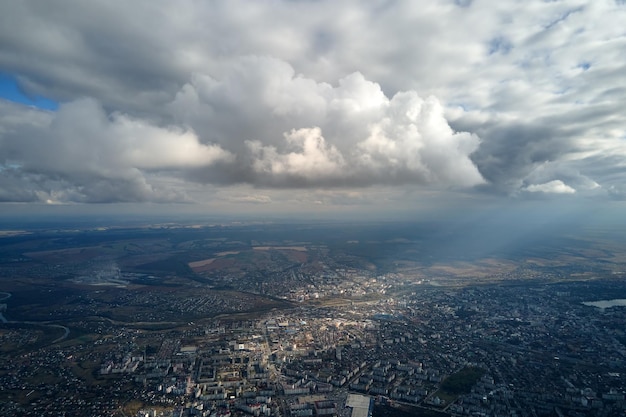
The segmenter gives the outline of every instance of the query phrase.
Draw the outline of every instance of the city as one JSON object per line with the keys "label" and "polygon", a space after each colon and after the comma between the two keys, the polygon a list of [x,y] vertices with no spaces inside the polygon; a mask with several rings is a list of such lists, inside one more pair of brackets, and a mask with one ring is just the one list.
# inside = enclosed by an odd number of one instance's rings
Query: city
{"label": "city", "polygon": [[[222,416],[235,415],[273,416],[364,415],[489,416],[618,416],[626,411],[624,362],[626,358],[625,309],[617,302],[597,306],[590,302],[626,298],[620,247],[605,240],[580,244],[580,252],[604,250],[604,259],[588,260],[576,268],[573,246],[558,248],[570,261],[562,267],[544,264],[538,258],[477,260],[443,261],[408,265],[402,254],[410,244],[405,240],[384,240],[398,255],[394,260],[362,257],[363,247],[353,238],[341,248],[336,242],[337,226],[327,239],[264,241],[240,239],[257,225],[219,228],[156,227],[149,231],[123,230],[67,232],[43,239],[36,233],[4,238],[3,289],[1,305],[2,369],[0,376],[3,415]],[[283,225],[266,225],[263,232],[275,237],[285,233]],[[211,258],[187,261],[187,272],[174,261],[200,258],[211,251]],[[157,272],[167,258],[174,266]],[[313,237],[301,230],[296,233],[305,239]],[[76,245],[89,240],[90,247]],[[469,270],[476,278],[465,277]],[[46,251],[37,250],[45,242]]]}

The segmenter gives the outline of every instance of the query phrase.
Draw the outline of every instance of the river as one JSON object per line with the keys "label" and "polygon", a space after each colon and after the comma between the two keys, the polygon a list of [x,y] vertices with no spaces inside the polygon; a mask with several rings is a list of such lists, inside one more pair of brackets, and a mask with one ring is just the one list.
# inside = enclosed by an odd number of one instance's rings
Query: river
{"label": "river", "polygon": [[[0,304],[1,308],[0,309],[0,322],[7,324],[25,324],[51,327],[60,328],[64,330],[64,334],[58,338],[51,343],[57,343],[67,338],[70,333],[70,329],[67,327],[59,324],[47,323],[43,322],[23,321],[19,321],[7,320],[3,313],[7,308],[7,304]],[[5,292],[0,292],[0,301],[8,300],[13,294]]]}

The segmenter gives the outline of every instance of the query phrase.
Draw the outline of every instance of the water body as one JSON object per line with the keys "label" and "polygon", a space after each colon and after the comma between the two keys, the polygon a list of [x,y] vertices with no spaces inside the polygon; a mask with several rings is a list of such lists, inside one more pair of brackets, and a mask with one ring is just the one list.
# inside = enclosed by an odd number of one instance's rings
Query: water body
{"label": "water body", "polygon": [[[7,320],[3,313],[7,308],[7,304],[0,304],[0,322],[7,324],[20,324],[20,323],[33,325],[44,326],[59,328],[64,329],[64,334],[60,337],[53,341],[52,340],[52,344],[57,343],[65,339],[69,336],[70,332],[69,328],[65,326],[57,324],[44,323],[28,321],[17,321]],[[5,292],[0,292],[0,301],[8,300],[13,294]]]}
{"label": "water body", "polygon": [[70,330],[68,327],[61,325],[57,325],[51,324],[50,327],[54,327],[61,328],[64,330],[64,334],[60,337],[51,342],[53,344],[57,343],[65,339],[69,336],[70,332]]}
{"label": "water body", "polygon": [[[4,317],[3,313],[7,308],[7,304],[3,303],[0,303],[0,322],[3,323],[8,323],[8,320]],[[3,301],[8,299],[13,295],[10,293],[4,292],[0,292],[0,301]]]}
{"label": "water body", "polygon": [[583,302],[584,305],[596,307],[602,309],[619,306],[622,307],[626,307],[626,299],[614,299],[612,300],[603,300],[591,302]]}

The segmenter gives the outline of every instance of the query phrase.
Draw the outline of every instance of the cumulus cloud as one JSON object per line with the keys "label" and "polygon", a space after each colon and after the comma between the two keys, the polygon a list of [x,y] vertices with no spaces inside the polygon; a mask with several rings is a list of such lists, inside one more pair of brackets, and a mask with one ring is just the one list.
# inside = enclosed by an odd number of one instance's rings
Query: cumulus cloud
{"label": "cumulus cloud", "polygon": [[365,165],[372,168],[382,176],[389,176],[397,181],[402,181],[402,174],[419,182],[434,183],[462,186],[474,186],[485,181],[469,157],[479,146],[479,137],[465,132],[453,132],[443,114],[443,109],[438,100],[433,97],[423,100],[414,92],[397,93],[388,104],[384,118],[371,124],[369,137],[357,145],[359,150],[358,157]]}
{"label": "cumulus cloud", "polygon": [[298,75],[288,63],[272,58],[251,56],[237,60],[221,80],[206,74],[195,74],[166,106],[171,115],[169,125],[115,111],[108,114],[95,99],[81,99],[63,104],[57,113],[33,111],[29,121],[6,116],[6,126],[15,125],[11,132],[1,132],[0,155],[18,171],[46,179],[46,188],[31,181],[31,186],[43,201],[87,201],[92,202],[162,200],[181,198],[181,191],[158,189],[157,172],[202,183],[236,184],[241,183],[270,187],[322,187],[418,184],[434,184],[446,187],[470,187],[485,182],[469,156],[479,147],[479,137],[466,132],[455,132],[447,123],[442,106],[434,96],[423,100],[415,91],[399,92],[389,99],[378,85],[357,72],[340,79],[335,86]]}
{"label": "cumulus cloud", "polygon": [[461,188],[499,195],[529,196],[534,186],[568,191],[554,180],[576,191],[575,196],[619,196],[624,182],[626,118],[622,109],[626,96],[623,22],[626,18],[626,4],[615,0],[500,2],[443,0],[424,5],[412,2],[252,1],[204,2],[155,0],[88,2],[26,0],[0,3],[0,71],[15,77],[25,93],[63,102],[57,115],[0,102],[0,199],[20,201],[155,201],[186,200],[205,184],[309,188],[423,185],[444,191]]}
{"label": "cumulus cloud", "polygon": [[91,99],[82,99],[63,105],[57,113],[32,112],[33,119],[10,120],[10,115],[3,118],[9,128],[0,134],[0,156],[2,163],[0,174],[6,182],[19,180],[23,189],[32,191],[39,200],[51,202],[62,201],[106,202],[115,201],[139,201],[150,200],[163,201],[184,199],[180,192],[173,190],[158,190],[158,172],[211,165],[217,162],[231,160],[233,156],[216,145],[201,144],[193,131],[172,127],[161,127],[118,113],[107,115],[97,102]]}
{"label": "cumulus cloud", "polygon": [[[231,167],[227,178],[220,174],[221,182],[247,182],[255,185],[288,187],[301,186],[366,186],[376,184],[437,184],[446,187],[470,187],[485,182],[469,157],[478,147],[480,140],[476,135],[452,130],[444,115],[444,108],[434,96],[423,100],[415,91],[399,92],[389,99],[377,83],[367,80],[358,72],[340,79],[335,86],[298,75],[288,63],[273,58],[243,57],[221,80],[205,74],[197,74],[180,91],[169,107],[179,123],[191,126],[204,137],[214,140],[226,149],[238,155],[238,166]],[[215,170],[208,169],[199,180],[210,182],[214,180]]]}
{"label": "cumulus cloud", "polygon": [[272,178],[300,178],[305,181],[316,183],[321,180],[330,179],[341,176],[341,172],[345,167],[345,162],[341,154],[336,147],[327,145],[325,140],[321,135],[320,128],[294,130],[284,136],[289,147],[293,147],[297,150],[287,153],[279,153],[274,146],[266,146],[258,141],[248,141],[247,144],[253,156],[252,169],[258,175],[266,175]]}
{"label": "cumulus cloud", "polygon": [[560,180],[553,180],[547,183],[539,184],[532,184],[526,187],[525,190],[532,193],[537,192],[545,193],[566,194],[573,194],[577,191],[575,189],[567,185]]}
{"label": "cumulus cloud", "polygon": [[20,138],[19,142],[7,143],[8,153],[18,160],[26,170],[39,171],[49,170],[54,172],[89,171],[107,176],[125,176],[128,170],[136,169],[145,170],[172,169],[190,166],[209,165],[219,159],[228,159],[228,154],[217,146],[200,144],[194,132],[174,127],[159,127],[142,120],[132,118],[120,113],[106,114],[96,101],[89,99],[82,99],[63,105],[59,111],[51,116],[50,123],[44,131]]}

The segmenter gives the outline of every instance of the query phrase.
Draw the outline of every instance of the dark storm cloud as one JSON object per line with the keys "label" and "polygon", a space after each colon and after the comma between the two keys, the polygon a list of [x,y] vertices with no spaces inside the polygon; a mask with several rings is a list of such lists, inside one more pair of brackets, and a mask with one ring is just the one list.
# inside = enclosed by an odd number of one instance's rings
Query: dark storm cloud
{"label": "dark storm cloud", "polygon": [[546,162],[554,160],[562,153],[567,141],[557,129],[545,126],[535,126],[528,124],[515,123],[515,124],[500,125],[485,129],[480,132],[481,136],[488,138],[471,157],[488,183],[488,187],[493,187],[497,190],[507,192],[518,187],[523,179],[527,176],[538,166]]}

